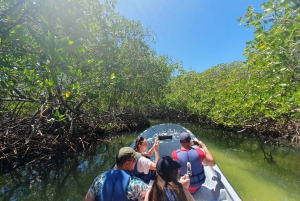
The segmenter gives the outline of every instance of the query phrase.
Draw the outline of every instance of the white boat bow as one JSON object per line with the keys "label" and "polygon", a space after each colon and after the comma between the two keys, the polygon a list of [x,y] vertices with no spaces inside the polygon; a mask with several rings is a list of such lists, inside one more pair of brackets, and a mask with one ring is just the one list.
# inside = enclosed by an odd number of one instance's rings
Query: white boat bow
{"label": "white boat bow", "polygon": [[[204,169],[206,177],[206,181],[202,186],[193,196],[196,201],[240,201],[242,200],[227,179],[218,166],[218,165],[211,167],[205,164],[204,165]],[[160,156],[166,155],[171,156],[172,151],[180,148],[179,137],[180,133],[187,132],[191,135],[192,139],[198,139],[189,130],[180,125],[176,124],[166,124],[162,124],[150,127],[139,135],[147,139],[149,144],[153,144],[157,137],[160,143],[159,152]],[[152,156],[150,160],[154,161],[154,156]],[[134,146],[134,142],[131,145],[132,148]]]}

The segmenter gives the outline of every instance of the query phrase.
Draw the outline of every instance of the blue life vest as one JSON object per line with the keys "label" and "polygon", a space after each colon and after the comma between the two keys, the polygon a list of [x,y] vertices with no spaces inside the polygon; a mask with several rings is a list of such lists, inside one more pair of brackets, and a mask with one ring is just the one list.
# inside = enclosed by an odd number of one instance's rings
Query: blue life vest
{"label": "blue life vest", "polygon": [[[136,163],[134,168],[135,169],[131,171],[134,175],[142,180],[146,183],[149,184],[150,180],[154,178],[152,177],[155,176],[155,171],[153,170],[149,170],[148,174],[144,174],[143,172],[139,172],[137,169],[138,161],[140,159],[136,159]],[[149,157],[142,155],[142,157],[146,157],[146,158],[150,159]]]}
{"label": "blue life vest", "polygon": [[[169,188],[165,188],[165,191],[169,201],[173,201],[177,200],[175,195]],[[165,201],[165,199],[163,200]]]}
{"label": "blue life vest", "polygon": [[179,161],[181,165],[180,174],[182,176],[186,174],[187,172],[187,162],[190,162],[191,164],[192,174],[190,177],[190,187],[193,187],[198,186],[204,183],[206,178],[205,175],[203,166],[197,150],[193,148],[187,151],[181,151],[179,148],[176,152],[178,156],[178,161]]}
{"label": "blue life vest", "polygon": [[130,173],[126,171],[122,170],[109,170],[106,175],[105,181],[103,182],[103,186],[101,190],[100,195],[96,196],[96,200],[99,201],[127,201],[127,196],[126,198],[128,186],[130,179]]}

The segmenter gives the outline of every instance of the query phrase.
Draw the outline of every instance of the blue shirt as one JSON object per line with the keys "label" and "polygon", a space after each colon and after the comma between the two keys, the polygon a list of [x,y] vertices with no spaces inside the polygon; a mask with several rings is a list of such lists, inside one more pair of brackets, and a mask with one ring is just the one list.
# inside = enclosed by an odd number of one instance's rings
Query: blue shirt
{"label": "blue shirt", "polygon": [[[147,192],[150,188],[150,186],[142,181],[141,179],[134,176],[131,176],[127,191],[127,200],[133,199],[131,200],[140,199],[144,199],[145,196]],[[100,173],[94,180],[88,191],[88,194],[93,197],[95,197],[100,194],[102,187],[103,184],[105,180],[107,171]]]}

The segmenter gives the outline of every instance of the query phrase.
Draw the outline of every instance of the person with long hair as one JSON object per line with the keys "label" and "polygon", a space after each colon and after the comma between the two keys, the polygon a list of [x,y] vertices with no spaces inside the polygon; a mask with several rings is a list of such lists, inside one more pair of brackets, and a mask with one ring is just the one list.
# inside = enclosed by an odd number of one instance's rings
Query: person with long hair
{"label": "person with long hair", "polygon": [[148,150],[149,146],[147,139],[141,136],[136,139],[135,144],[133,149],[137,152],[141,153],[142,157],[139,158],[136,163],[133,171],[132,172],[134,175],[142,179],[145,183],[149,184],[152,178],[153,181],[155,175],[156,165],[156,163],[155,163],[150,160],[150,156],[154,153],[155,153],[155,162],[157,162],[159,158],[159,151],[158,153],[159,147],[159,143],[156,139],[150,150]]}
{"label": "person with long hair", "polygon": [[178,170],[181,166],[178,161],[174,161],[170,156],[164,156],[159,159],[157,163],[157,167],[155,179],[151,188],[147,193],[145,197],[145,201],[194,201],[194,199],[189,191],[187,190],[189,183],[185,183],[189,180],[186,175],[182,177],[180,181],[178,181],[179,175]]}
{"label": "person with long hair", "polygon": [[145,156],[150,157],[155,151],[155,146],[159,145],[158,144],[158,142],[156,139],[152,147],[148,151],[149,145],[147,139],[142,136],[140,136],[136,139],[135,144],[133,148],[135,151],[140,153]]}

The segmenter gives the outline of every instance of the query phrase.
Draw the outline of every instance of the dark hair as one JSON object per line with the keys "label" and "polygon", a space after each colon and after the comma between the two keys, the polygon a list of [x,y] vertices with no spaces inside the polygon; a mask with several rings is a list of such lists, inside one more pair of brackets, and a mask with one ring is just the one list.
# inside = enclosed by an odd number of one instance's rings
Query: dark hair
{"label": "dark hair", "polygon": [[137,138],[135,142],[135,144],[133,148],[137,153],[139,148],[138,145],[141,145],[143,142],[145,138],[141,136]]}
{"label": "dark hair", "polygon": [[118,158],[116,154],[116,164],[117,166],[121,166],[127,161],[125,160],[126,161],[121,161],[117,160],[117,159]]}
{"label": "dark hair", "polygon": [[170,190],[175,199],[174,201],[187,201],[187,198],[184,192],[184,190],[182,184],[178,182],[178,170],[176,169],[166,174],[160,174],[156,173],[155,179],[149,193],[149,199],[147,200],[156,201],[161,201],[170,200],[167,194],[166,193],[166,188]]}
{"label": "dark hair", "polygon": [[127,161],[118,161],[116,162],[117,166],[121,166]]}

